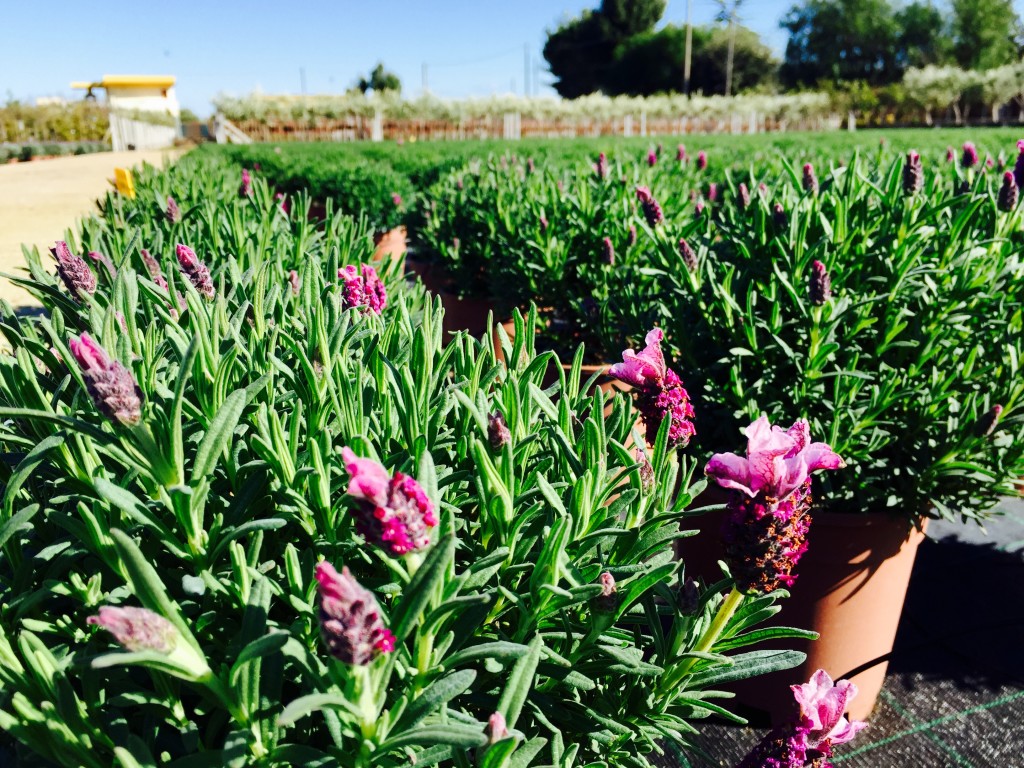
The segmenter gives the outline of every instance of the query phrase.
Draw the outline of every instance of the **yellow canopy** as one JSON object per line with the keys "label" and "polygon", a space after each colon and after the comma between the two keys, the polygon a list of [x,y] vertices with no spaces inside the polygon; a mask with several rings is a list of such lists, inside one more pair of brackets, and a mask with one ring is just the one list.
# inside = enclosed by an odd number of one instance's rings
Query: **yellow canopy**
{"label": "yellow canopy", "polygon": [[71,88],[76,89],[90,90],[94,88],[168,88],[174,85],[176,81],[175,76],[165,75],[104,75],[100,81],[77,81],[71,83]]}

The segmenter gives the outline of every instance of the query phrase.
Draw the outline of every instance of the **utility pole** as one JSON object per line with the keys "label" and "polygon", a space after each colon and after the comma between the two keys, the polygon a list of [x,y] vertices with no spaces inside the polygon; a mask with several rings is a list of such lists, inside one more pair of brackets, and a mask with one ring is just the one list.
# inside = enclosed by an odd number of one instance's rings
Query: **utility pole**
{"label": "utility pole", "polygon": [[525,97],[530,97],[530,73],[531,67],[529,45],[528,43],[524,43],[524,90],[523,92]]}
{"label": "utility pole", "polygon": [[688,96],[690,92],[691,68],[692,38],[692,22],[691,18],[692,8],[692,0],[687,0],[686,33],[684,67],[684,94]]}

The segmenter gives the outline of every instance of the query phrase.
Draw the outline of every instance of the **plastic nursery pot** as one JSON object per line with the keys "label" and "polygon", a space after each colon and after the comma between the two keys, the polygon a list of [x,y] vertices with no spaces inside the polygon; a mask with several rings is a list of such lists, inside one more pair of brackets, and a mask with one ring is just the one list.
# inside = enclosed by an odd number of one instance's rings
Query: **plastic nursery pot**
{"label": "plastic nursery pot", "polygon": [[[816,669],[825,669],[833,679],[850,678],[860,691],[848,709],[851,718],[868,719],[883,685],[917,550],[924,537],[927,519],[920,530],[909,526],[907,519],[874,513],[856,515],[816,512],[808,536],[808,549],[797,566],[797,580],[771,624],[813,630],[821,635],[817,641],[792,640],[767,643],[760,647],[798,650],[808,655],[800,667],[736,683],[731,688],[738,703],[768,713],[775,724],[783,723],[796,712],[789,685],[806,682]],[[712,512],[703,526],[697,517],[693,522],[701,527],[701,534],[680,541],[679,550],[689,574],[713,581],[721,577],[717,562],[724,554],[720,532],[724,513]],[[717,493],[695,499],[695,506],[724,503],[725,497]]]}
{"label": "plastic nursery pot", "polygon": [[404,274],[406,261],[405,256],[407,252],[407,230],[405,226],[400,226],[382,233],[374,233],[375,250],[372,257],[372,262],[380,262],[400,257],[399,268],[399,274]]}

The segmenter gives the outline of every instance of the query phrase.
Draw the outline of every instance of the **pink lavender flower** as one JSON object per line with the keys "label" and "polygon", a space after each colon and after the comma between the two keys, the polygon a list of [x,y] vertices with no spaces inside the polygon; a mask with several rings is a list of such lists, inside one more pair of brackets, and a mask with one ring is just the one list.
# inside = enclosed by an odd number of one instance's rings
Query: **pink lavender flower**
{"label": "pink lavender flower", "polygon": [[696,272],[698,265],[697,255],[685,239],[680,239],[678,245],[679,253],[682,261],[690,272]]}
{"label": "pink lavender flower", "polygon": [[280,210],[285,214],[289,214],[290,210],[290,205],[288,200],[284,193],[279,192],[275,194],[275,200],[279,205]]}
{"label": "pink lavender flower", "polygon": [[639,466],[639,472],[641,484],[641,488],[646,492],[650,492],[654,487],[656,479],[653,467],[645,450],[641,447],[637,447],[634,452],[634,457]]}
{"label": "pink lavender flower", "polygon": [[498,410],[488,415],[488,439],[491,446],[495,451],[500,451],[503,447],[511,442],[511,433],[503,416]]}
{"label": "pink lavender flower", "polygon": [[176,648],[179,632],[169,620],[151,610],[140,607],[127,607],[101,606],[98,615],[87,617],[86,624],[96,625],[110,632],[121,646],[130,651],[153,651],[164,654],[169,654]]}
{"label": "pink lavender flower", "polygon": [[1015,180],[1013,172],[1008,171],[1004,173],[1003,182],[998,193],[997,206],[1000,211],[1006,212],[1010,212],[1017,206],[1019,194],[1019,188]]}
{"label": "pink lavender flower", "polygon": [[613,243],[610,237],[605,237],[602,242],[603,246],[602,259],[605,264],[609,265],[613,265],[615,261],[615,251]]}
{"label": "pink lavender flower", "polygon": [[912,196],[920,192],[923,187],[923,169],[919,153],[915,151],[908,151],[903,169],[903,191],[905,196]]}
{"label": "pink lavender flower", "polygon": [[145,249],[140,249],[140,255],[152,281],[164,290],[168,290],[169,286],[166,280],[163,276],[158,261]]}
{"label": "pink lavender flower", "polygon": [[699,217],[702,216],[706,208],[706,206],[703,200],[699,199],[695,204],[694,208],[695,212],[695,215]]}
{"label": "pink lavender flower", "polygon": [[670,447],[685,447],[695,432],[693,422],[694,412],[687,393],[678,375],[667,367],[660,345],[664,335],[660,329],[655,328],[648,333],[645,339],[646,348],[638,353],[631,349],[623,351],[623,362],[611,366],[608,372],[610,376],[635,387],[637,407],[646,428],[646,439],[651,445],[655,442],[662,423],[668,418],[670,424],[668,438]]}
{"label": "pink lavender flower", "polygon": [[608,177],[608,165],[606,156],[604,152],[601,152],[594,167],[595,173],[599,179],[603,180]]}
{"label": "pink lavender flower", "polygon": [[636,189],[636,196],[640,203],[642,211],[647,222],[650,227],[655,227],[664,220],[662,208],[654,198],[649,188],[645,186],[638,186]]}
{"label": "pink lavender flower", "polygon": [[741,182],[738,186],[737,193],[737,201],[741,210],[745,210],[750,205],[751,199],[749,190],[746,184]]}
{"label": "pink lavender flower", "polygon": [[803,174],[802,181],[804,190],[812,194],[816,194],[819,189],[819,185],[813,165],[810,162],[803,165]]}
{"label": "pink lavender flower", "polygon": [[242,169],[241,174],[241,181],[239,189],[239,197],[246,197],[250,195],[252,190],[252,184],[250,172],[246,169]]}
{"label": "pink lavender flower", "polygon": [[704,472],[722,487],[733,491],[723,532],[727,559],[740,592],[768,593],[778,588],[780,584],[791,585],[795,579],[794,569],[806,548],[806,537],[811,521],[809,513],[811,505],[810,474],[821,469],[839,469],[845,463],[826,443],[810,443],[808,421],[800,420],[787,430],[771,425],[764,415],[744,430],[748,440],[746,457],[730,454],[715,454],[708,462]]}
{"label": "pink lavender flower", "polygon": [[300,279],[296,270],[289,270],[289,282],[291,293],[295,296],[299,295],[300,289]]}
{"label": "pink lavender flower", "polygon": [[165,215],[167,222],[173,225],[179,223],[181,220],[181,212],[177,203],[173,197],[168,196],[166,204]]}
{"label": "pink lavender flower", "polygon": [[365,312],[371,312],[379,315],[387,305],[387,299],[385,287],[372,266],[363,264],[359,269],[354,265],[348,265],[338,270],[338,277],[344,282],[344,289],[342,295],[343,308],[360,308]]}
{"label": "pink lavender flower", "polygon": [[831,279],[826,267],[821,261],[815,260],[811,266],[811,274],[809,280],[809,295],[811,303],[816,306],[821,306],[830,300],[831,296]]}
{"label": "pink lavender flower", "polygon": [[858,721],[847,721],[843,714],[848,704],[857,694],[857,687],[850,681],[842,680],[835,684],[824,670],[817,670],[807,684],[791,686],[796,701],[800,707],[800,714],[796,720],[778,727],[771,732],[744,758],[737,768],[803,768],[808,765],[817,768],[829,768],[834,746],[851,741],[868,724]]}
{"label": "pink lavender flower", "polygon": [[396,555],[403,555],[426,548],[430,543],[429,530],[439,523],[432,503],[415,479],[398,472],[389,477],[386,468],[372,460],[358,457],[346,446],[342,451],[342,456],[351,479],[347,493],[359,501],[356,522],[357,531],[368,540]]}
{"label": "pink lavender flower", "polygon": [[400,194],[396,193],[392,193],[391,197],[392,199],[393,205],[397,208],[402,206],[403,200]]}
{"label": "pink lavender flower", "polygon": [[676,158],[677,162],[683,162],[687,159],[686,148],[682,143],[677,146]]}
{"label": "pink lavender flower", "polygon": [[763,182],[758,183],[758,191],[759,195],[763,198],[767,198],[768,190],[767,185]]}
{"label": "pink lavender flower", "polygon": [[69,246],[65,241],[56,241],[55,247],[49,250],[57,262],[57,273],[75,300],[82,300],[86,295],[95,293],[97,285],[96,277],[84,259],[71,253]]}
{"label": "pink lavender flower", "polygon": [[541,231],[543,232],[547,231],[548,227],[548,221],[545,215],[541,214],[539,218],[539,223]]}
{"label": "pink lavender flower", "polygon": [[718,185],[714,182],[708,183],[708,189],[707,200],[710,202],[714,202],[717,200],[718,192]]}
{"label": "pink lavender flower", "polygon": [[948,146],[946,152],[946,162],[953,162],[955,158],[955,152],[953,146]]}
{"label": "pink lavender flower", "polygon": [[600,574],[599,581],[601,588],[601,592],[591,600],[591,608],[595,613],[604,614],[609,614],[613,613],[618,609],[619,603],[619,599],[617,585],[613,575],[609,572],[605,571]]}
{"label": "pink lavender flower", "polygon": [[87,390],[98,410],[106,416],[126,426],[135,426],[141,419],[142,393],[131,373],[118,361],[111,359],[103,348],[84,331],[78,339],[71,337],[69,347],[83,374]]}
{"label": "pink lavender flower", "polygon": [[637,240],[637,230],[635,225],[630,225],[628,229],[627,238],[627,247],[631,247],[635,245]]}
{"label": "pink lavender flower", "polygon": [[708,160],[706,152],[702,150],[698,152],[696,164],[698,169],[702,171],[706,169],[708,164]]}
{"label": "pink lavender flower", "polygon": [[650,150],[647,154],[647,163],[650,168],[656,165],[658,158],[657,154],[654,150]]}
{"label": "pink lavender flower", "polygon": [[190,247],[179,243],[176,247],[176,253],[181,272],[185,275],[199,293],[208,299],[213,299],[215,295],[215,290],[209,270],[198,258],[195,252]]}
{"label": "pink lavender flower", "polygon": [[961,166],[966,169],[972,168],[979,163],[979,156],[975,145],[971,142],[965,142],[962,147]]}
{"label": "pink lavender flower", "polygon": [[357,666],[368,666],[377,656],[394,651],[396,641],[394,636],[384,624],[377,601],[372,593],[360,585],[345,566],[340,573],[329,563],[324,561],[317,564],[315,572],[321,602],[319,614],[322,639],[330,654],[345,663]]}
{"label": "pink lavender flower", "polygon": [[985,161],[985,167],[986,171],[994,167],[994,161],[992,157],[988,154]]}

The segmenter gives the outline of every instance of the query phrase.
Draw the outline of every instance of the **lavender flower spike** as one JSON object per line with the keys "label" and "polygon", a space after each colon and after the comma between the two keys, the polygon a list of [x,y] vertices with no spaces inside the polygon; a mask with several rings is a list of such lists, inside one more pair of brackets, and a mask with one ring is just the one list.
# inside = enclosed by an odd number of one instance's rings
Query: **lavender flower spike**
{"label": "lavender flower spike", "polygon": [[252,184],[250,172],[246,169],[241,170],[241,181],[239,189],[239,197],[246,197],[251,194]]}
{"label": "lavender flower spike", "polygon": [[664,220],[664,215],[661,207],[654,198],[649,188],[645,186],[638,186],[636,189],[636,195],[647,223],[651,228],[655,227]]}
{"label": "lavender flower spike", "polygon": [[55,247],[49,250],[57,261],[57,273],[75,300],[82,300],[85,295],[95,293],[97,285],[96,277],[93,273],[84,259],[71,253],[69,246],[65,241],[56,241]]}
{"label": "lavender flower spike", "polygon": [[1019,188],[1015,180],[1014,173],[1008,171],[1004,173],[1003,182],[998,194],[997,203],[998,209],[1003,212],[1009,212],[1016,208],[1019,197]]}
{"label": "lavender flower spike", "polygon": [[903,189],[904,195],[910,197],[920,192],[923,187],[923,169],[919,153],[915,151],[909,151],[907,155],[903,170]]}
{"label": "lavender flower spike", "polygon": [[439,523],[432,503],[420,485],[412,478],[400,472],[390,476],[385,468],[376,461],[358,457],[346,446],[341,452],[350,480],[347,494],[358,500],[356,530],[369,541],[397,556],[424,549],[430,545],[430,530]]}
{"label": "lavender flower spike", "polygon": [[606,156],[604,152],[601,152],[594,167],[596,176],[602,180],[606,179],[608,175],[608,164]]}
{"label": "lavender flower spike", "polygon": [[340,573],[328,562],[324,561],[317,564],[315,574],[321,601],[319,615],[322,639],[330,654],[345,663],[357,666],[367,666],[379,655],[395,649],[395,636],[385,627],[374,595],[359,584],[345,566]]}
{"label": "lavender flower spike", "polygon": [[173,224],[178,224],[181,220],[181,212],[177,203],[173,197],[168,196],[165,213],[165,217],[168,223]]}
{"label": "lavender flower spike", "polygon": [[614,265],[615,259],[615,252],[614,245],[610,237],[605,237],[602,242],[603,246],[603,262],[607,265]]}
{"label": "lavender flower spike", "polygon": [[699,170],[703,171],[707,168],[708,162],[707,153],[702,150],[698,152],[697,159],[696,163]]}
{"label": "lavender flower spike", "polygon": [[697,255],[685,239],[680,239],[678,244],[680,257],[687,268],[690,272],[696,272],[698,265]]}
{"label": "lavender flower spike", "polygon": [[172,623],[162,616],[146,608],[105,606],[99,609],[98,615],[88,617],[85,623],[99,626],[111,633],[119,644],[129,651],[154,651],[164,654],[170,654],[176,647],[179,633]]}
{"label": "lavender flower spike", "polygon": [[830,676],[823,670],[818,669],[807,684],[790,686],[796,701],[800,707],[799,717],[795,721],[776,728],[739,764],[738,768],[802,768],[806,766],[829,768],[834,746],[851,741],[868,724],[858,721],[848,721],[843,714],[849,703],[857,694],[857,687],[851,681],[841,680],[834,684]]}
{"label": "lavender flower spike", "polygon": [[811,303],[816,306],[822,306],[831,299],[831,279],[826,267],[821,261],[815,260],[811,266],[811,275],[809,281],[809,292]]}
{"label": "lavender flower spike", "polygon": [[1018,154],[1013,171],[1015,181],[1018,189],[1024,186],[1024,139],[1017,141]]}
{"label": "lavender flower spike", "polygon": [[386,289],[373,267],[364,264],[359,271],[355,265],[348,265],[338,270],[338,277],[344,282],[344,290],[342,296],[342,303],[345,308],[361,308],[363,312],[370,312],[380,315],[387,303]]}
{"label": "lavender flower spike", "polygon": [[971,142],[965,142],[962,147],[961,166],[966,169],[972,168],[978,164],[979,160],[979,156],[975,145]]}
{"label": "lavender flower spike", "polygon": [[82,371],[87,389],[98,410],[106,416],[126,426],[136,426],[141,420],[142,393],[131,373],[119,362],[110,358],[104,349],[93,340],[86,332],[77,339],[71,337],[69,344],[71,352]]}
{"label": "lavender flower spike", "polygon": [[209,270],[197,257],[195,252],[191,248],[179,243],[176,247],[177,257],[181,271],[189,280],[199,293],[208,299],[213,299],[215,295],[215,290]]}
{"label": "lavender flower spike", "polygon": [[503,416],[500,411],[495,411],[488,415],[488,439],[491,446],[495,451],[500,451],[503,447],[511,442],[511,433]]}
{"label": "lavender flower spike", "polygon": [[802,181],[804,190],[812,194],[817,194],[819,187],[819,183],[815,173],[813,165],[810,163],[806,163],[803,167],[803,179]]}

